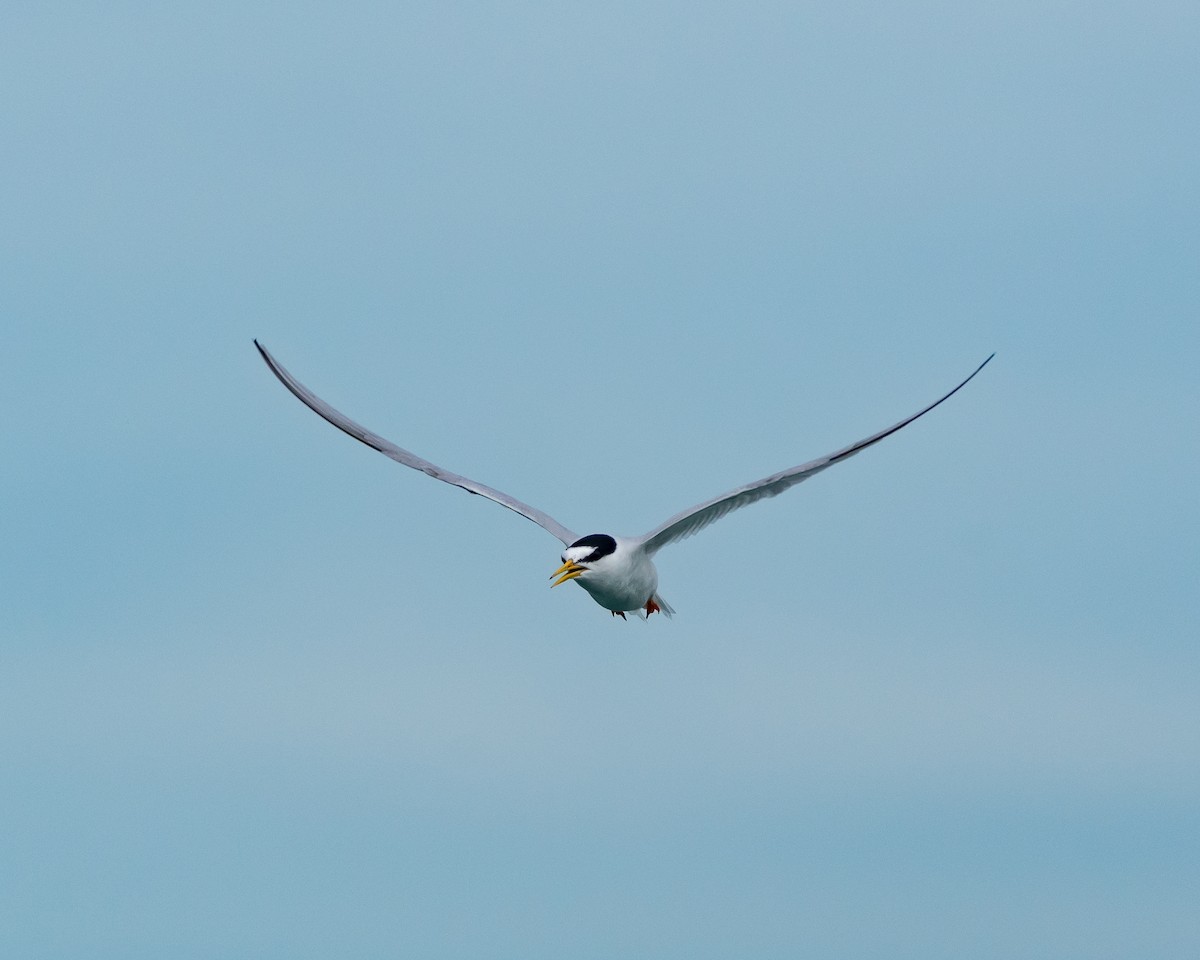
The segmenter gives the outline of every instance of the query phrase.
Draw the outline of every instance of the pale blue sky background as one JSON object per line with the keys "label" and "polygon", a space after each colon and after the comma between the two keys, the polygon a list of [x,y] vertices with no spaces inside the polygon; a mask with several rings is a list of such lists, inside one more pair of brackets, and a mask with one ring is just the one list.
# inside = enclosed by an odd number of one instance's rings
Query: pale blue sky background
{"label": "pale blue sky background", "polygon": [[[29,958],[1179,958],[1200,955],[1200,722],[1197,307],[1200,279],[1200,10],[1193,2],[1006,3],[121,3],[8,4],[0,43],[0,953]],[[639,533],[696,500],[848,443],[919,408],[998,350],[976,382],[916,426],[778,499],[738,514],[660,555],[661,591],[680,612],[673,622],[615,623],[576,588],[547,590],[560,545],[523,519],[394,465],[317,421],[272,379],[250,343],[256,335],[323,397],[402,445],[541,506],[575,529]]]}

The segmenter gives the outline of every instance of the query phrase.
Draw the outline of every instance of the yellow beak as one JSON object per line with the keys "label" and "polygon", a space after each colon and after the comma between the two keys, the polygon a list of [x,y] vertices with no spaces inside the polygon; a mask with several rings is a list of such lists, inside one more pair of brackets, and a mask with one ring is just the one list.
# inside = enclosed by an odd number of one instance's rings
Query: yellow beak
{"label": "yellow beak", "polygon": [[567,561],[555,571],[551,575],[550,579],[558,578],[555,582],[551,584],[552,588],[580,576],[587,569],[573,561]]}

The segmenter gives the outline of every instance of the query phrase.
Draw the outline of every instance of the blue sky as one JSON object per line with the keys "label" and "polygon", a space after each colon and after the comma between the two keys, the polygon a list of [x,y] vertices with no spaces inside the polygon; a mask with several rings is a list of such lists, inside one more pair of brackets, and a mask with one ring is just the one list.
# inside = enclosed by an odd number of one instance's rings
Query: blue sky
{"label": "blue sky", "polygon": [[[1188,4],[350,3],[17,4],[0,35],[0,402],[0,637],[0,945],[7,956],[58,957],[1167,958],[1200,952],[1200,776],[1197,303],[1200,257],[1200,12]],[[327,400],[406,448],[544,508],[574,530],[641,533],[692,502],[851,442],[923,406],[998,351],[979,379],[920,423],[780,498],[741,512],[659,555],[662,593],[679,611],[673,622],[615,623],[578,589],[547,590],[560,545],[520,517],[394,465],[321,423],[274,382],[251,345],[254,336]]]}

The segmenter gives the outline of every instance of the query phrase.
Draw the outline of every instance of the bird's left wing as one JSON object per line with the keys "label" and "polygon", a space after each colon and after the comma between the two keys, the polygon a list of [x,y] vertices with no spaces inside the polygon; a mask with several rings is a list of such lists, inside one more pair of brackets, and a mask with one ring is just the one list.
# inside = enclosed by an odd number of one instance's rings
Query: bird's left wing
{"label": "bird's left wing", "polygon": [[430,476],[491,500],[515,512],[539,525],[566,545],[577,539],[576,535],[548,515],[502,492],[439,467],[375,434],[347,417],[323,401],[292,376],[256,339],[255,345],[270,369],[291,392],[313,411],[344,432],[397,462],[420,471]]}
{"label": "bird's left wing", "polygon": [[690,536],[734,510],[766,498],[773,497],[829,467],[862,451],[898,431],[941,404],[969,382],[992,359],[993,353],[969,376],[957,386],[933,403],[896,424],[838,451],[738,488],[697,505],[674,516],[639,540],[647,554],[654,554],[665,545]]}

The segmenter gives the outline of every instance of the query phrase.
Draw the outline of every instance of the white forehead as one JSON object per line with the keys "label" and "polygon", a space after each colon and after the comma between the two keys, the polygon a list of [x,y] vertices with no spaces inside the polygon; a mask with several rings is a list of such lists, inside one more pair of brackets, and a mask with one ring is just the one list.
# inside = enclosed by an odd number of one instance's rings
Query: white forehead
{"label": "white forehead", "polygon": [[564,562],[571,561],[579,561],[595,552],[595,546],[572,546],[566,548],[561,555]]}

